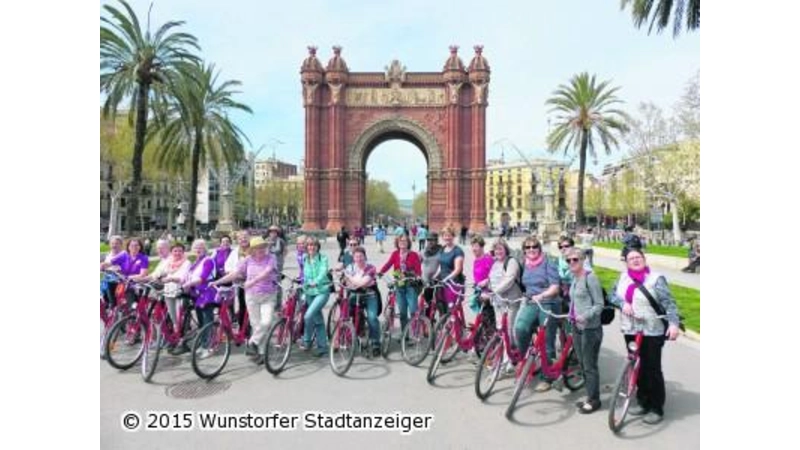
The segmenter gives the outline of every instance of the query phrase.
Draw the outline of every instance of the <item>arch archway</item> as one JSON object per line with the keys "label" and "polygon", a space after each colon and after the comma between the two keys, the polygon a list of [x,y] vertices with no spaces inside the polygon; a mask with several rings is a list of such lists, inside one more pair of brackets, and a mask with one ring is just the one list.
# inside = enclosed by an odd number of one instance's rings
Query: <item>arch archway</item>
{"label": "arch archway", "polygon": [[435,230],[447,224],[482,231],[485,227],[485,112],[489,79],[489,68],[479,45],[475,47],[476,54],[467,70],[457,55],[458,46],[450,46],[451,53],[442,72],[408,73],[396,59],[382,72],[350,72],[341,56],[341,47],[333,47],[334,54],[324,70],[316,55],[316,47],[309,47],[309,55],[303,63],[301,73],[306,120],[306,148],[304,229],[338,230],[342,226],[349,228],[365,224],[365,164],[370,152],[379,144],[391,139],[401,139],[412,143],[422,151],[428,163],[427,181],[429,225]]}

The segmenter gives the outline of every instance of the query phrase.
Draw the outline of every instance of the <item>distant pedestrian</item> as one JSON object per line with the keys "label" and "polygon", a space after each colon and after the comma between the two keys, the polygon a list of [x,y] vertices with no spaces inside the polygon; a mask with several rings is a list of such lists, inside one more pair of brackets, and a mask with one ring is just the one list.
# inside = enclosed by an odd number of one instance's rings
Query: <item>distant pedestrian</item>
{"label": "distant pedestrian", "polygon": [[468,227],[464,224],[461,228],[460,237],[460,244],[462,245],[466,245],[468,231]]}
{"label": "distant pedestrian", "polygon": [[382,227],[384,226],[380,225],[375,232],[375,239],[377,244],[380,251],[380,253],[384,253],[384,249],[383,244],[386,238],[386,230]]}
{"label": "distant pedestrian", "polygon": [[425,249],[426,242],[428,235],[428,231],[425,225],[421,224],[418,228],[417,232],[417,236],[419,241],[419,251],[421,252]]}
{"label": "distant pedestrian", "polygon": [[338,259],[341,259],[347,245],[348,240],[350,236],[345,227],[342,226],[336,237],[340,250],[339,254]]}

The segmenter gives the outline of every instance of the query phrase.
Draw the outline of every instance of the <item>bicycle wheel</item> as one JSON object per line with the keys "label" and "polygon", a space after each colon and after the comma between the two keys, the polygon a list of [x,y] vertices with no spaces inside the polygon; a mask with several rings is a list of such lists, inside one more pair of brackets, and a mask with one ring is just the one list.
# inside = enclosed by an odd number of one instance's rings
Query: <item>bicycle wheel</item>
{"label": "bicycle wheel", "polygon": [[229,358],[231,349],[231,337],[218,321],[213,321],[203,326],[199,331],[192,345],[192,366],[194,371],[200,378],[207,379],[211,379],[217,376],[224,368]]}
{"label": "bicycle wheel", "polygon": [[392,331],[395,319],[393,307],[388,307],[384,315],[385,319],[380,325],[381,346],[381,355],[387,359],[391,349]]}
{"label": "bicycle wheel", "polygon": [[138,321],[136,315],[130,315],[124,317],[116,322],[109,331],[106,341],[106,359],[112,367],[122,370],[127,370],[137,363],[142,355],[143,351],[143,347],[141,343],[144,339],[145,330]]}
{"label": "bicycle wheel", "polygon": [[565,386],[571,391],[574,391],[582,388],[585,384],[585,379],[580,362],[578,359],[577,352],[572,347],[565,363],[565,367],[563,373],[563,378]]}
{"label": "bicycle wheel", "polygon": [[158,362],[163,342],[163,337],[161,331],[161,326],[153,320],[150,320],[149,326],[144,341],[144,353],[142,358],[141,373],[145,382],[150,382],[155,372]]}
{"label": "bicycle wheel", "polygon": [[484,352],[481,356],[480,362],[478,366],[475,378],[475,392],[477,397],[481,400],[485,400],[491,393],[496,382],[499,378],[503,363],[503,359],[505,352],[505,343],[499,335],[495,335],[486,346]]}
{"label": "bicycle wheel", "polygon": [[479,359],[483,354],[484,350],[487,348],[488,344],[496,333],[496,328],[493,322],[490,327],[483,323],[478,324],[479,328],[475,335],[473,346],[476,355]]}
{"label": "bicycle wheel", "polygon": [[332,338],[333,330],[339,320],[341,313],[340,305],[341,303],[340,298],[337,298],[330,310],[328,315],[326,327],[326,332],[329,340]]}
{"label": "bicycle wheel", "polygon": [[407,363],[413,366],[419,365],[425,358],[430,350],[432,333],[430,320],[425,316],[414,316],[407,324],[403,331],[401,339],[401,350],[403,358]]}
{"label": "bicycle wheel", "polygon": [[535,361],[538,357],[536,353],[532,355],[529,355],[525,362],[520,375],[515,381],[515,388],[509,405],[506,410],[505,415],[507,419],[512,419],[514,410],[522,392],[529,383],[533,377],[533,368],[535,364]]}
{"label": "bicycle wheel", "polygon": [[[445,342],[441,363],[450,363],[456,355],[460,349],[458,341],[454,338],[454,324],[449,319],[449,314],[439,323],[436,334],[436,344],[437,348],[440,340],[444,340]],[[467,330],[462,329],[462,336],[460,336],[461,340],[465,339],[464,332]]]}
{"label": "bicycle wheel", "polygon": [[293,342],[292,327],[289,326],[286,318],[281,318],[271,326],[267,336],[264,361],[266,370],[273,375],[279,374],[284,368],[290,356]]}
{"label": "bicycle wheel", "polygon": [[613,395],[612,395],[608,419],[608,425],[612,432],[616,433],[620,431],[632,400],[635,397],[637,388],[634,379],[634,373],[635,369],[633,361],[626,363],[620,375]]}
{"label": "bicycle wheel", "polygon": [[339,376],[344,376],[349,369],[358,350],[359,340],[355,333],[355,329],[352,323],[348,321],[339,321],[334,330],[329,347],[330,362],[332,371]]}

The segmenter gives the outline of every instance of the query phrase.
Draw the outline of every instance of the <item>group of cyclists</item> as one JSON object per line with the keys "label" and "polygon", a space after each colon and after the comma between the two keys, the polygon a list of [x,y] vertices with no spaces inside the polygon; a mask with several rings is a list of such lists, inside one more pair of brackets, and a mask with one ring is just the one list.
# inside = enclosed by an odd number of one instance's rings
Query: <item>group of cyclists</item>
{"label": "group of cyclists", "polygon": [[[641,248],[627,249],[624,270],[607,297],[583,250],[576,247],[572,237],[562,237],[558,243],[560,257],[551,258],[535,235],[525,238],[520,249],[512,249],[506,239],[498,238],[489,246],[479,234],[469,241],[474,258],[472,284],[491,324],[500,329],[500,315],[492,313],[491,305],[510,300],[523,300],[509,305],[509,326],[513,343],[524,353],[538,327],[546,324],[547,358],[556,358],[556,335],[560,321],[547,318],[565,314],[574,337],[575,347],[586,382],[586,398],[575,405],[579,413],[589,414],[600,409],[598,357],[603,337],[602,315],[605,299],[621,310],[620,326],[627,342],[643,332],[637,402],[629,414],[644,415],[645,424],[658,424],[664,415],[665,389],[660,357],[665,341],[678,338],[680,317],[665,277],[649,267]],[[334,278],[338,278],[354,303],[360,297],[364,303],[372,356],[379,356],[381,338],[379,317],[383,302],[377,281],[389,272],[397,282],[394,290],[402,329],[417,310],[420,295],[443,311],[466,293],[465,251],[455,243],[456,230],[448,225],[438,233],[427,233],[424,249],[416,253],[407,232],[394,238],[394,251],[379,268],[369,262],[359,237],[347,237],[347,247],[335,262],[322,253],[318,238],[299,235],[295,245],[301,296],[306,305],[301,347],[319,357],[330,353],[323,312],[334,290]],[[112,268],[133,281],[161,282],[170,315],[175,323],[177,298],[188,295],[193,301],[200,326],[214,320],[215,288],[235,283],[239,285],[237,315],[241,328],[245,309],[252,331],[245,351],[257,363],[263,363],[269,326],[282,302],[281,280],[287,246],[278,227],[270,227],[268,237],[252,236],[246,231],[237,232],[237,246],[225,235],[214,252],[208,252],[206,242],[198,238],[190,245],[197,258],[190,263],[184,245],[160,240],[155,244],[160,260],[156,269],[149,273],[149,261],[140,239],[130,239],[126,246],[118,235],[110,239],[111,250],[101,265],[101,270]],[[106,280],[101,284],[102,298],[110,305],[119,294],[133,301],[131,292],[118,292],[114,282]],[[549,390],[554,380],[542,378],[534,389],[540,392]],[[189,350],[185,341],[170,350],[175,355]],[[452,288],[433,291],[425,286],[446,284]],[[506,372],[515,370],[509,360]]]}

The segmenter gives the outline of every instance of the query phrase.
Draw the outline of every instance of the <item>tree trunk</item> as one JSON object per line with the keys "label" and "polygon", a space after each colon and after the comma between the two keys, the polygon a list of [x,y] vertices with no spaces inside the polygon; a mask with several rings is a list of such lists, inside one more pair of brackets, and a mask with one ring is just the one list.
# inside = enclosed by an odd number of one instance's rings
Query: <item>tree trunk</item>
{"label": "tree trunk", "polygon": [[670,208],[672,212],[673,232],[673,237],[675,241],[674,244],[679,245],[681,241],[681,233],[679,220],[678,203],[677,201],[671,201],[670,204]]}
{"label": "tree trunk", "polygon": [[107,238],[110,242],[110,238],[118,233],[117,229],[117,225],[119,212],[119,201],[121,194],[124,191],[121,189],[117,191],[110,193],[109,220],[109,226]]}
{"label": "tree trunk", "polygon": [[581,146],[579,158],[579,174],[577,198],[576,219],[578,227],[584,225],[584,180],[586,164],[586,156],[588,144],[588,133],[583,129],[581,141]]}
{"label": "tree trunk", "polygon": [[132,162],[132,181],[130,186],[131,190],[128,200],[126,214],[127,219],[126,221],[127,235],[132,236],[136,232],[137,216],[139,209],[139,198],[141,189],[142,173],[142,165],[146,131],[149,89],[150,85],[147,83],[140,83],[138,87],[136,111],[135,134],[135,138]]}
{"label": "tree trunk", "polygon": [[195,132],[195,139],[192,154],[191,180],[190,187],[189,210],[187,217],[187,226],[188,234],[196,238],[196,223],[195,218],[197,203],[197,195],[199,180],[199,173],[200,159],[202,147],[202,130],[197,129]]}

